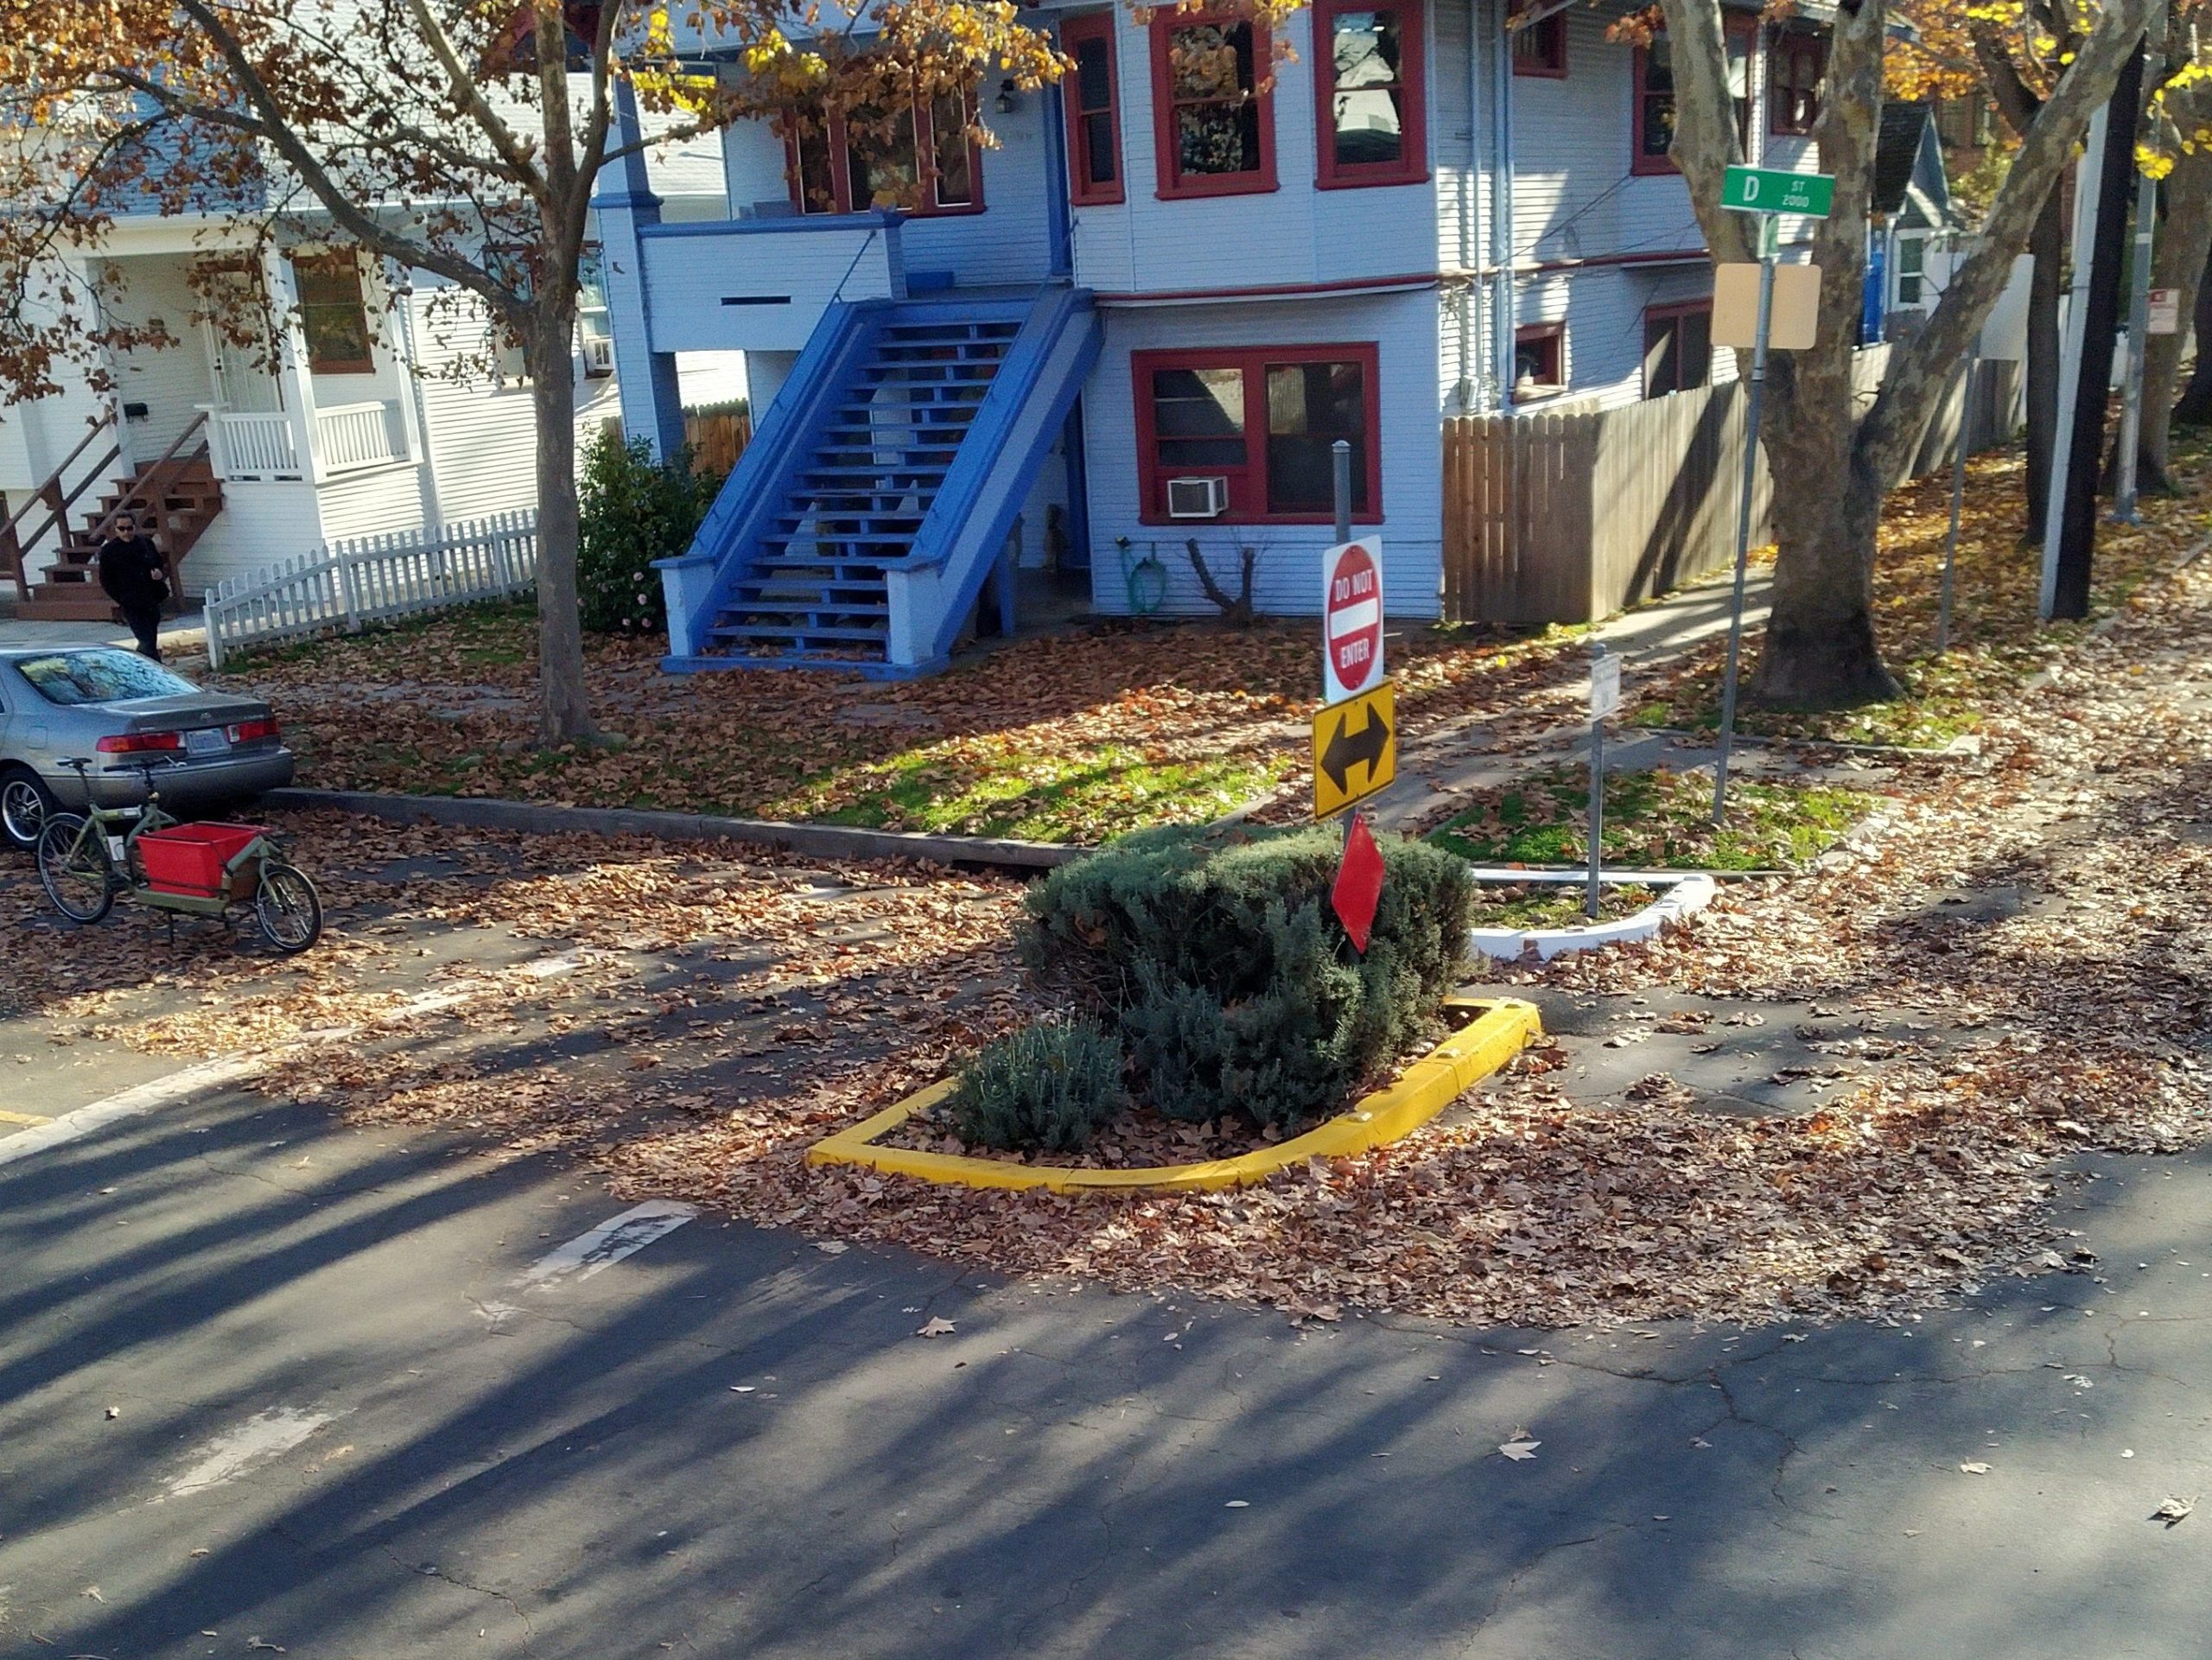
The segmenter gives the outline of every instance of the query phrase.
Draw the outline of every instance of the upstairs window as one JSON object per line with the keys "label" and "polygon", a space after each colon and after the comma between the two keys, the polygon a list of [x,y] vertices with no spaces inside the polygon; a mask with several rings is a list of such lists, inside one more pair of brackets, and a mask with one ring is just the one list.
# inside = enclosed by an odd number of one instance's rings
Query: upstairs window
{"label": "upstairs window", "polygon": [[1380,522],[1377,356],[1373,345],[1139,353],[1133,357],[1144,521],[1167,523],[1167,483],[1170,479],[1219,478],[1225,483],[1226,509],[1214,523],[1329,523],[1333,512],[1333,445],[1339,438],[1351,445],[1354,518],[1368,523]]}
{"label": "upstairs window", "polygon": [[794,207],[803,214],[846,213],[893,207],[920,217],[981,212],[982,206],[980,148],[973,136],[973,98],[963,92],[950,92],[909,103],[812,114],[802,125],[786,131],[786,173]]}
{"label": "upstairs window", "polygon": [[1900,233],[1895,239],[1894,283],[1894,306],[1898,308],[1919,308],[1924,305],[1927,237],[1923,234]]}
{"label": "upstairs window", "polygon": [[1153,75],[1158,165],[1158,195],[1164,199],[1271,191],[1276,188],[1268,32],[1246,17],[1160,10],[1152,22]]}
{"label": "upstairs window", "polygon": [[1076,205],[1098,205],[1123,202],[1115,42],[1116,15],[1109,11],[1070,18],[1061,25],[1062,47],[1076,67],[1063,80],[1069,146],[1070,197]]}
{"label": "upstairs window", "polygon": [[[1555,12],[1534,22],[1511,28],[1510,39],[1513,73],[1517,75],[1562,79],[1567,75],[1567,21],[1563,12]],[[1512,9],[1516,14],[1526,8],[1516,6]]]}
{"label": "upstairs window", "polygon": [[1643,392],[1647,399],[1708,385],[1712,377],[1711,305],[1710,299],[1685,303],[1647,308],[1644,315]]}
{"label": "upstairs window", "polygon": [[1324,188],[1417,182],[1427,180],[1421,6],[1414,0],[1389,0],[1380,4],[1353,0],[1317,0],[1314,6],[1319,184]]}
{"label": "upstairs window", "polygon": [[[1677,171],[1669,156],[1675,119],[1675,85],[1669,38],[1658,33],[1634,53],[1631,173],[1665,174]],[[1726,27],[1729,84],[1733,98],[1738,148],[1746,161],[1751,158],[1750,77],[1752,24],[1739,26],[1732,20]]]}
{"label": "upstairs window", "polygon": [[310,372],[316,374],[373,374],[373,353],[358,259],[350,252],[294,257],[293,264],[302,330],[305,339]]}
{"label": "upstairs window", "polygon": [[1776,136],[1809,136],[1820,112],[1820,87],[1825,67],[1825,45],[1820,37],[1798,31],[1777,35],[1770,48],[1770,131]]}

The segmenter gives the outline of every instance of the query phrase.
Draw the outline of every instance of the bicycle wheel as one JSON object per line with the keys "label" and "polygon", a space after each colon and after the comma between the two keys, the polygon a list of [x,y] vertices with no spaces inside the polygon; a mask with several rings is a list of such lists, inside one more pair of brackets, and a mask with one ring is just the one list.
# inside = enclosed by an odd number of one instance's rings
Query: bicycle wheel
{"label": "bicycle wheel", "polygon": [[95,834],[87,834],[86,819],[79,814],[63,813],[48,817],[41,829],[35,854],[41,882],[52,903],[71,921],[88,925],[105,918],[113,903],[114,890],[105,852]]}
{"label": "bicycle wheel", "polygon": [[323,921],[318,893],[303,873],[286,863],[264,860],[254,900],[255,915],[262,933],[276,949],[289,955],[306,950],[318,940]]}

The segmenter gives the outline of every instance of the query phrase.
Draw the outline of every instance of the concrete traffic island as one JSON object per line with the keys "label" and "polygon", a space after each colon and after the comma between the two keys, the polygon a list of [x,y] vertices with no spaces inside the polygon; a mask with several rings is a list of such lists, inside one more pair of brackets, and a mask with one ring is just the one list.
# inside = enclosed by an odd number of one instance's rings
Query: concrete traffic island
{"label": "concrete traffic island", "polygon": [[1313,1129],[1277,1144],[1232,1157],[1174,1165],[1117,1168],[1023,1164],[1013,1161],[879,1145],[878,1142],[914,1115],[934,1106],[953,1092],[957,1079],[943,1079],[810,1148],[804,1157],[810,1165],[849,1164],[931,1182],[981,1189],[1156,1193],[1215,1190],[1252,1185],[1313,1158],[1355,1155],[1398,1141],[1436,1116],[1467,1090],[1503,1066],[1542,1032],[1536,1007],[1522,1000],[1446,997],[1443,1008],[1474,1016],[1406,1069],[1397,1080]]}
{"label": "concrete traffic island", "polygon": [[[1719,889],[1713,875],[1700,872],[1646,871],[1601,874],[1601,886],[1650,887],[1661,890],[1658,898],[1628,916],[1556,928],[1475,927],[1469,932],[1472,951],[1497,961],[1516,962],[1532,953],[1541,962],[1559,955],[1649,939],[1709,905]],[[1476,881],[1487,885],[1583,884],[1588,877],[1581,871],[1476,870]]]}

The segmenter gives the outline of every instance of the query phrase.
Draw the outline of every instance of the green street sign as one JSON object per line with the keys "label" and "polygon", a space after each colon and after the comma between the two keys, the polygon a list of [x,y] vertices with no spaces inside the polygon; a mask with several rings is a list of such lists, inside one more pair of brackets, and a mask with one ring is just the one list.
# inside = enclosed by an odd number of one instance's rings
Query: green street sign
{"label": "green street sign", "polygon": [[1732,210],[1766,214],[1794,214],[1825,219],[1831,211],[1834,182],[1833,175],[1800,174],[1732,165],[1725,169],[1721,206]]}

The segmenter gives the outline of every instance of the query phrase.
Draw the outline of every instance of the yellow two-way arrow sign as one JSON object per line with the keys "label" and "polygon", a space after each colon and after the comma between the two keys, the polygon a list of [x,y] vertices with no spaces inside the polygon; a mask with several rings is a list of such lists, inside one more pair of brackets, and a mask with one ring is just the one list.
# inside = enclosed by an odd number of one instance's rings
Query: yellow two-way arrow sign
{"label": "yellow two-way arrow sign", "polygon": [[1313,719],[1313,739],[1315,818],[1325,818],[1350,808],[1383,789],[1395,779],[1397,741],[1393,683],[1386,681],[1352,698],[1323,708]]}

